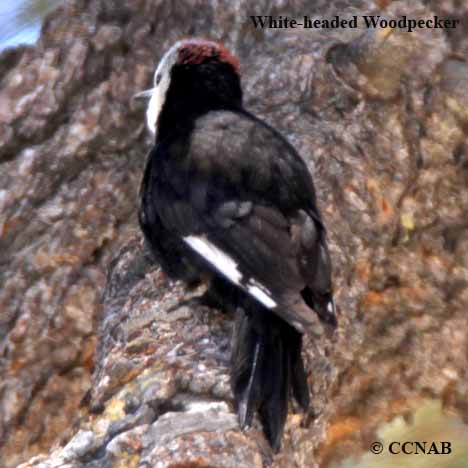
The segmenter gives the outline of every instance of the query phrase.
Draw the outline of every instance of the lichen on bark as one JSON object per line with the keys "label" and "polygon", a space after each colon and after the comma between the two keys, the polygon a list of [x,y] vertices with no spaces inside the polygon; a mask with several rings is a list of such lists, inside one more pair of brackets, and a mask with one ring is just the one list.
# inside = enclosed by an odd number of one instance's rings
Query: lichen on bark
{"label": "lichen on bark", "polygon": [[[304,1],[216,2],[149,0],[71,0],[47,17],[38,45],[5,52],[0,56],[0,335],[1,339],[0,430],[2,462],[8,468],[30,459],[23,467],[162,466],[323,466],[352,441],[365,451],[367,438],[382,421],[411,408],[424,397],[437,398],[466,418],[468,267],[467,205],[468,52],[467,8],[454,1],[317,1],[312,5]],[[181,304],[192,297],[182,284],[169,282],[145,252],[136,222],[137,192],[150,139],[144,128],[144,110],[130,99],[135,92],[147,88],[158,59],[176,39],[190,34],[224,41],[240,58],[246,106],[285,134],[307,161],[316,182],[318,199],[328,227],[334,267],[340,328],[332,339],[306,340],[305,348],[313,408],[306,416],[292,408],[281,453],[271,454],[258,426],[244,433],[237,427],[229,389],[228,362],[232,317],[218,310]],[[254,30],[249,14],[325,17],[370,14],[422,17],[438,14],[463,19],[457,30],[428,29],[387,34],[369,30]]]}

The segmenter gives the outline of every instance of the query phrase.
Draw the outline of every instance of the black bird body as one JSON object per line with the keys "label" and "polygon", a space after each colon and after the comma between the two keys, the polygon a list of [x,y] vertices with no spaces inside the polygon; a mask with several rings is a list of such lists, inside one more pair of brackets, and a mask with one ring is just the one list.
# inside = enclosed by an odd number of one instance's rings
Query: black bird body
{"label": "black bird body", "polygon": [[250,425],[254,412],[258,410],[268,439],[275,448],[279,448],[286,416],[290,388],[297,402],[305,409],[309,403],[308,388],[301,355],[302,332],[319,327],[318,317],[335,325],[331,280],[331,267],[324,227],[317,207],[313,182],[306,165],[291,145],[274,129],[242,108],[242,95],[235,60],[221,45],[204,41],[184,41],[170,50],[156,72],[155,82],[170,78],[164,85],[163,102],[157,101],[158,113],[148,111],[148,119],[155,118],[156,143],[149,155],[141,189],[140,225],[151,249],[167,274],[192,283],[209,278],[214,286],[228,284],[230,293],[224,298],[240,311],[235,329],[232,354],[232,385],[242,427]]}

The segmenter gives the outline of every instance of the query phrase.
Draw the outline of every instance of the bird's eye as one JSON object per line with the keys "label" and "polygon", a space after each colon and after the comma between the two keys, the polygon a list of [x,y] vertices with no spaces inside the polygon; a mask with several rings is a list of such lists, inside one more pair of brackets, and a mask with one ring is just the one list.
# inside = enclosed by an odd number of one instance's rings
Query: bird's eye
{"label": "bird's eye", "polygon": [[155,79],[155,85],[157,86],[160,82],[162,77],[161,74],[158,74]]}

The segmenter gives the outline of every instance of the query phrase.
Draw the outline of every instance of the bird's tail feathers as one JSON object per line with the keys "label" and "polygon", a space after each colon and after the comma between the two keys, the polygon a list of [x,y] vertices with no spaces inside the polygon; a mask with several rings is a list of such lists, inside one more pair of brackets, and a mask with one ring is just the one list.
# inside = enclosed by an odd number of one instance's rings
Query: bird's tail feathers
{"label": "bird's tail feathers", "polygon": [[302,335],[285,321],[263,310],[247,313],[238,309],[232,349],[232,368],[231,381],[241,427],[245,428],[251,425],[254,414],[257,410],[267,438],[274,450],[280,449],[283,432],[288,410],[288,401],[290,393],[305,411],[309,405],[309,391],[301,354],[302,342]]}

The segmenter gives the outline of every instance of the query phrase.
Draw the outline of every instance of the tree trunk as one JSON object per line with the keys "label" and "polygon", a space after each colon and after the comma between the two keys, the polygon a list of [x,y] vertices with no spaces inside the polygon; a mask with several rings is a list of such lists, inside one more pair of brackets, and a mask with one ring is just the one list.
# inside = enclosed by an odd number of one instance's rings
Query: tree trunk
{"label": "tree trunk", "polygon": [[[323,467],[338,454],[346,455],[350,438],[365,445],[380,423],[414,407],[428,395],[467,415],[468,201],[468,29],[468,8],[453,1],[292,1],[249,1],[71,0],[47,18],[38,45],[7,51],[0,56],[0,330],[2,359],[0,363],[0,439],[3,465],[10,468],[35,455],[21,467],[207,466],[212,467]],[[174,41],[189,34],[223,41],[240,59],[246,107],[280,130],[307,161],[314,176],[320,206],[329,231],[339,323],[335,336],[304,340],[313,408],[306,416],[291,407],[281,453],[271,453],[258,424],[244,433],[237,426],[228,382],[231,317],[221,311],[196,306],[182,284],[170,282],[145,252],[136,219],[137,193],[150,140],[144,125],[144,109],[132,101],[133,94],[150,86],[155,65]],[[378,29],[367,29],[359,18],[359,28],[257,29],[249,17],[254,14],[318,19],[350,18],[354,15],[419,18],[446,17],[466,20],[454,28]]]}

